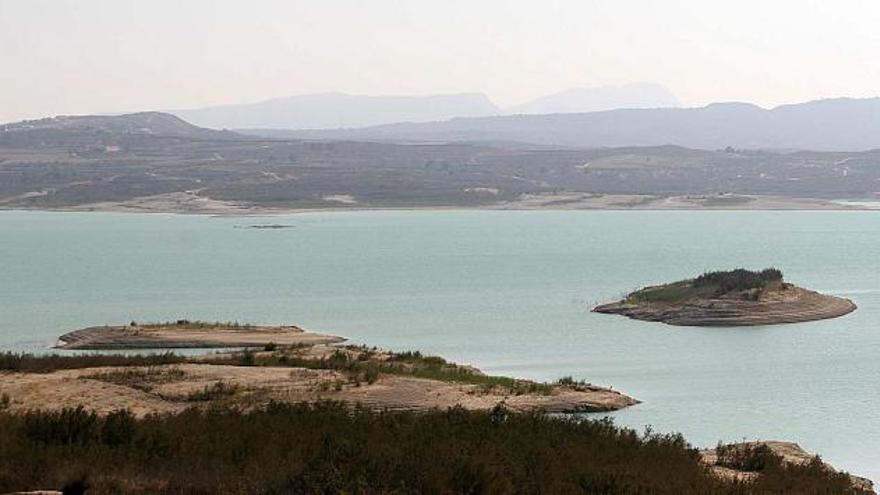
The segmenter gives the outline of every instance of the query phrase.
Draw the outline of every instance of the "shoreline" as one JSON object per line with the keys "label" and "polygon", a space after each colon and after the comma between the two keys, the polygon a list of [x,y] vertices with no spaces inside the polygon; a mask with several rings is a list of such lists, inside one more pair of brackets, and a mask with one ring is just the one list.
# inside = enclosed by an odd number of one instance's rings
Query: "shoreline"
{"label": "shoreline", "polygon": [[540,195],[527,195],[519,200],[474,206],[459,205],[403,206],[386,206],[355,203],[345,206],[323,206],[311,208],[281,208],[249,205],[203,198],[203,206],[186,203],[173,197],[174,193],[169,195],[151,196],[116,202],[104,202],[60,207],[38,208],[0,204],[0,211],[42,212],[111,213],[196,215],[224,217],[264,217],[314,213],[358,212],[379,211],[716,211],[720,212],[745,211],[880,211],[880,200],[875,203],[865,198],[840,200],[762,195],[685,195],[669,196],[618,194],[567,193]]}
{"label": "shoreline", "polygon": [[568,377],[549,384],[502,376],[491,376],[470,365],[462,365],[416,352],[399,352],[344,344],[344,338],[303,331],[295,326],[260,326],[182,321],[159,324],[89,327],[61,335],[59,349],[74,350],[150,352],[184,348],[219,349],[219,353],[186,356],[171,354],[89,354],[35,357],[25,355],[20,362],[0,371],[0,392],[13,398],[8,406],[11,411],[83,406],[105,414],[125,407],[138,415],[182,411],[189,407],[213,404],[230,404],[247,409],[275,401],[294,403],[310,403],[329,400],[370,409],[423,411],[459,406],[471,410],[490,410],[498,404],[517,412],[580,413],[615,411],[641,402],[615,390]]}

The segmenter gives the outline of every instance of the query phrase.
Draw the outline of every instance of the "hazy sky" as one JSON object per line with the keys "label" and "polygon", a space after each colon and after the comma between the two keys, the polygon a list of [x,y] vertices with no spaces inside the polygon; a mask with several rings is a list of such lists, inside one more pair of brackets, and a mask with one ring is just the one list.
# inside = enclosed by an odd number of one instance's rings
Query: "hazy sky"
{"label": "hazy sky", "polygon": [[832,96],[880,96],[880,1],[876,0],[409,0],[0,0],[0,121],[59,114],[198,107],[211,104],[247,102],[305,93],[335,91],[369,94],[424,94],[444,92],[484,92],[500,105],[510,105],[566,88],[643,81],[663,83],[687,105],[734,100],[751,101],[765,106]]}

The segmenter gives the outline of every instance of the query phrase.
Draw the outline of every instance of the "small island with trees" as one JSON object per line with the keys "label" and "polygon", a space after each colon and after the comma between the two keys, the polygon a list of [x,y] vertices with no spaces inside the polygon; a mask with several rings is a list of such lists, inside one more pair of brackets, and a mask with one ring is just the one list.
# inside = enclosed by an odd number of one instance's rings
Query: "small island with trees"
{"label": "small island with trees", "polygon": [[666,284],[646,287],[633,292],[620,301],[596,306],[593,312],[623,315],[638,320],[655,321],[682,326],[752,326],[804,322],[839,317],[856,310],[856,305],[850,300],[805,289],[784,281],[782,272],[774,267],[755,271],[739,268],[734,270],[707,272],[695,278]]}

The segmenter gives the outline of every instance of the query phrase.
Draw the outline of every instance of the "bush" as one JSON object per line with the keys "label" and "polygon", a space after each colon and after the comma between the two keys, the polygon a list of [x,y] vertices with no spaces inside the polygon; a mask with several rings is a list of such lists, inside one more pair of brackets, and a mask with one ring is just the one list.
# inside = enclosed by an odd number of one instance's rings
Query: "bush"
{"label": "bush", "polygon": [[364,373],[364,380],[369,384],[374,384],[378,379],[380,374],[378,366],[368,366]]}
{"label": "bush", "polygon": [[98,419],[96,413],[87,411],[81,406],[74,408],[68,408],[55,412],[48,412],[30,411],[24,417],[23,431],[26,437],[33,442],[44,445],[63,445],[67,446],[84,445],[92,442],[93,438],[97,436]]}
{"label": "bush", "polygon": [[114,447],[130,444],[134,437],[136,426],[136,421],[134,416],[127,410],[122,410],[109,413],[104,420],[101,430],[101,440],[103,444]]}
{"label": "bush", "polygon": [[245,349],[239,356],[239,360],[238,364],[241,366],[256,366],[256,358],[253,351],[249,349]]}
{"label": "bush", "polygon": [[187,400],[191,402],[197,402],[210,401],[230,397],[237,393],[240,388],[234,384],[228,384],[222,381],[219,381],[209,386],[205,386],[202,390],[193,392],[187,395]]}
{"label": "bush", "polygon": [[735,444],[723,445],[719,444],[716,448],[717,460],[718,465],[742,471],[753,472],[760,472],[764,470],[768,464],[777,460],[777,457],[766,444]]}

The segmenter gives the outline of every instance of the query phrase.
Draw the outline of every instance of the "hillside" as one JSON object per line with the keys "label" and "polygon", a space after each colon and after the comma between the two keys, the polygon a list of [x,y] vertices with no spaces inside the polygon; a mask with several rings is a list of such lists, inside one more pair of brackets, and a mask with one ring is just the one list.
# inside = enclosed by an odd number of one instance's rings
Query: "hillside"
{"label": "hillside", "polygon": [[723,149],[728,147],[752,149],[847,151],[867,150],[880,148],[880,98],[864,99],[834,99],[782,106],[768,110],[746,103],[719,103],[697,108],[626,109],[587,113],[500,116],[476,118],[459,118],[441,122],[396,124],[357,129],[330,131],[304,131],[274,132],[274,136],[291,138],[437,142],[474,141],[502,141],[588,148],[674,145],[703,149]]}
{"label": "hillside", "polygon": [[156,112],[142,112],[115,116],[95,115],[73,116],[60,116],[34,120],[30,120],[0,125],[0,144],[10,144],[32,140],[36,137],[45,140],[62,139],[66,136],[85,135],[114,135],[175,137],[195,139],[226,139],[237,136],[233,133],[201,128],[168,113]]}
{"label": "hillside", "polygon": [[67,209],[223,213],[275,209],[408,207],[583,208],[841,208],[827,200],[876,197],[880,175],[880,151],[852,153],[808,152],[787,153],[730,149],[722,151],[697,150],[673,146],[584,149],[504,143],[401,144],[372,142],[263,139],[196,127],[166,113],[114,116],[67,117],[5,125],[0,132],[0,208]]}

